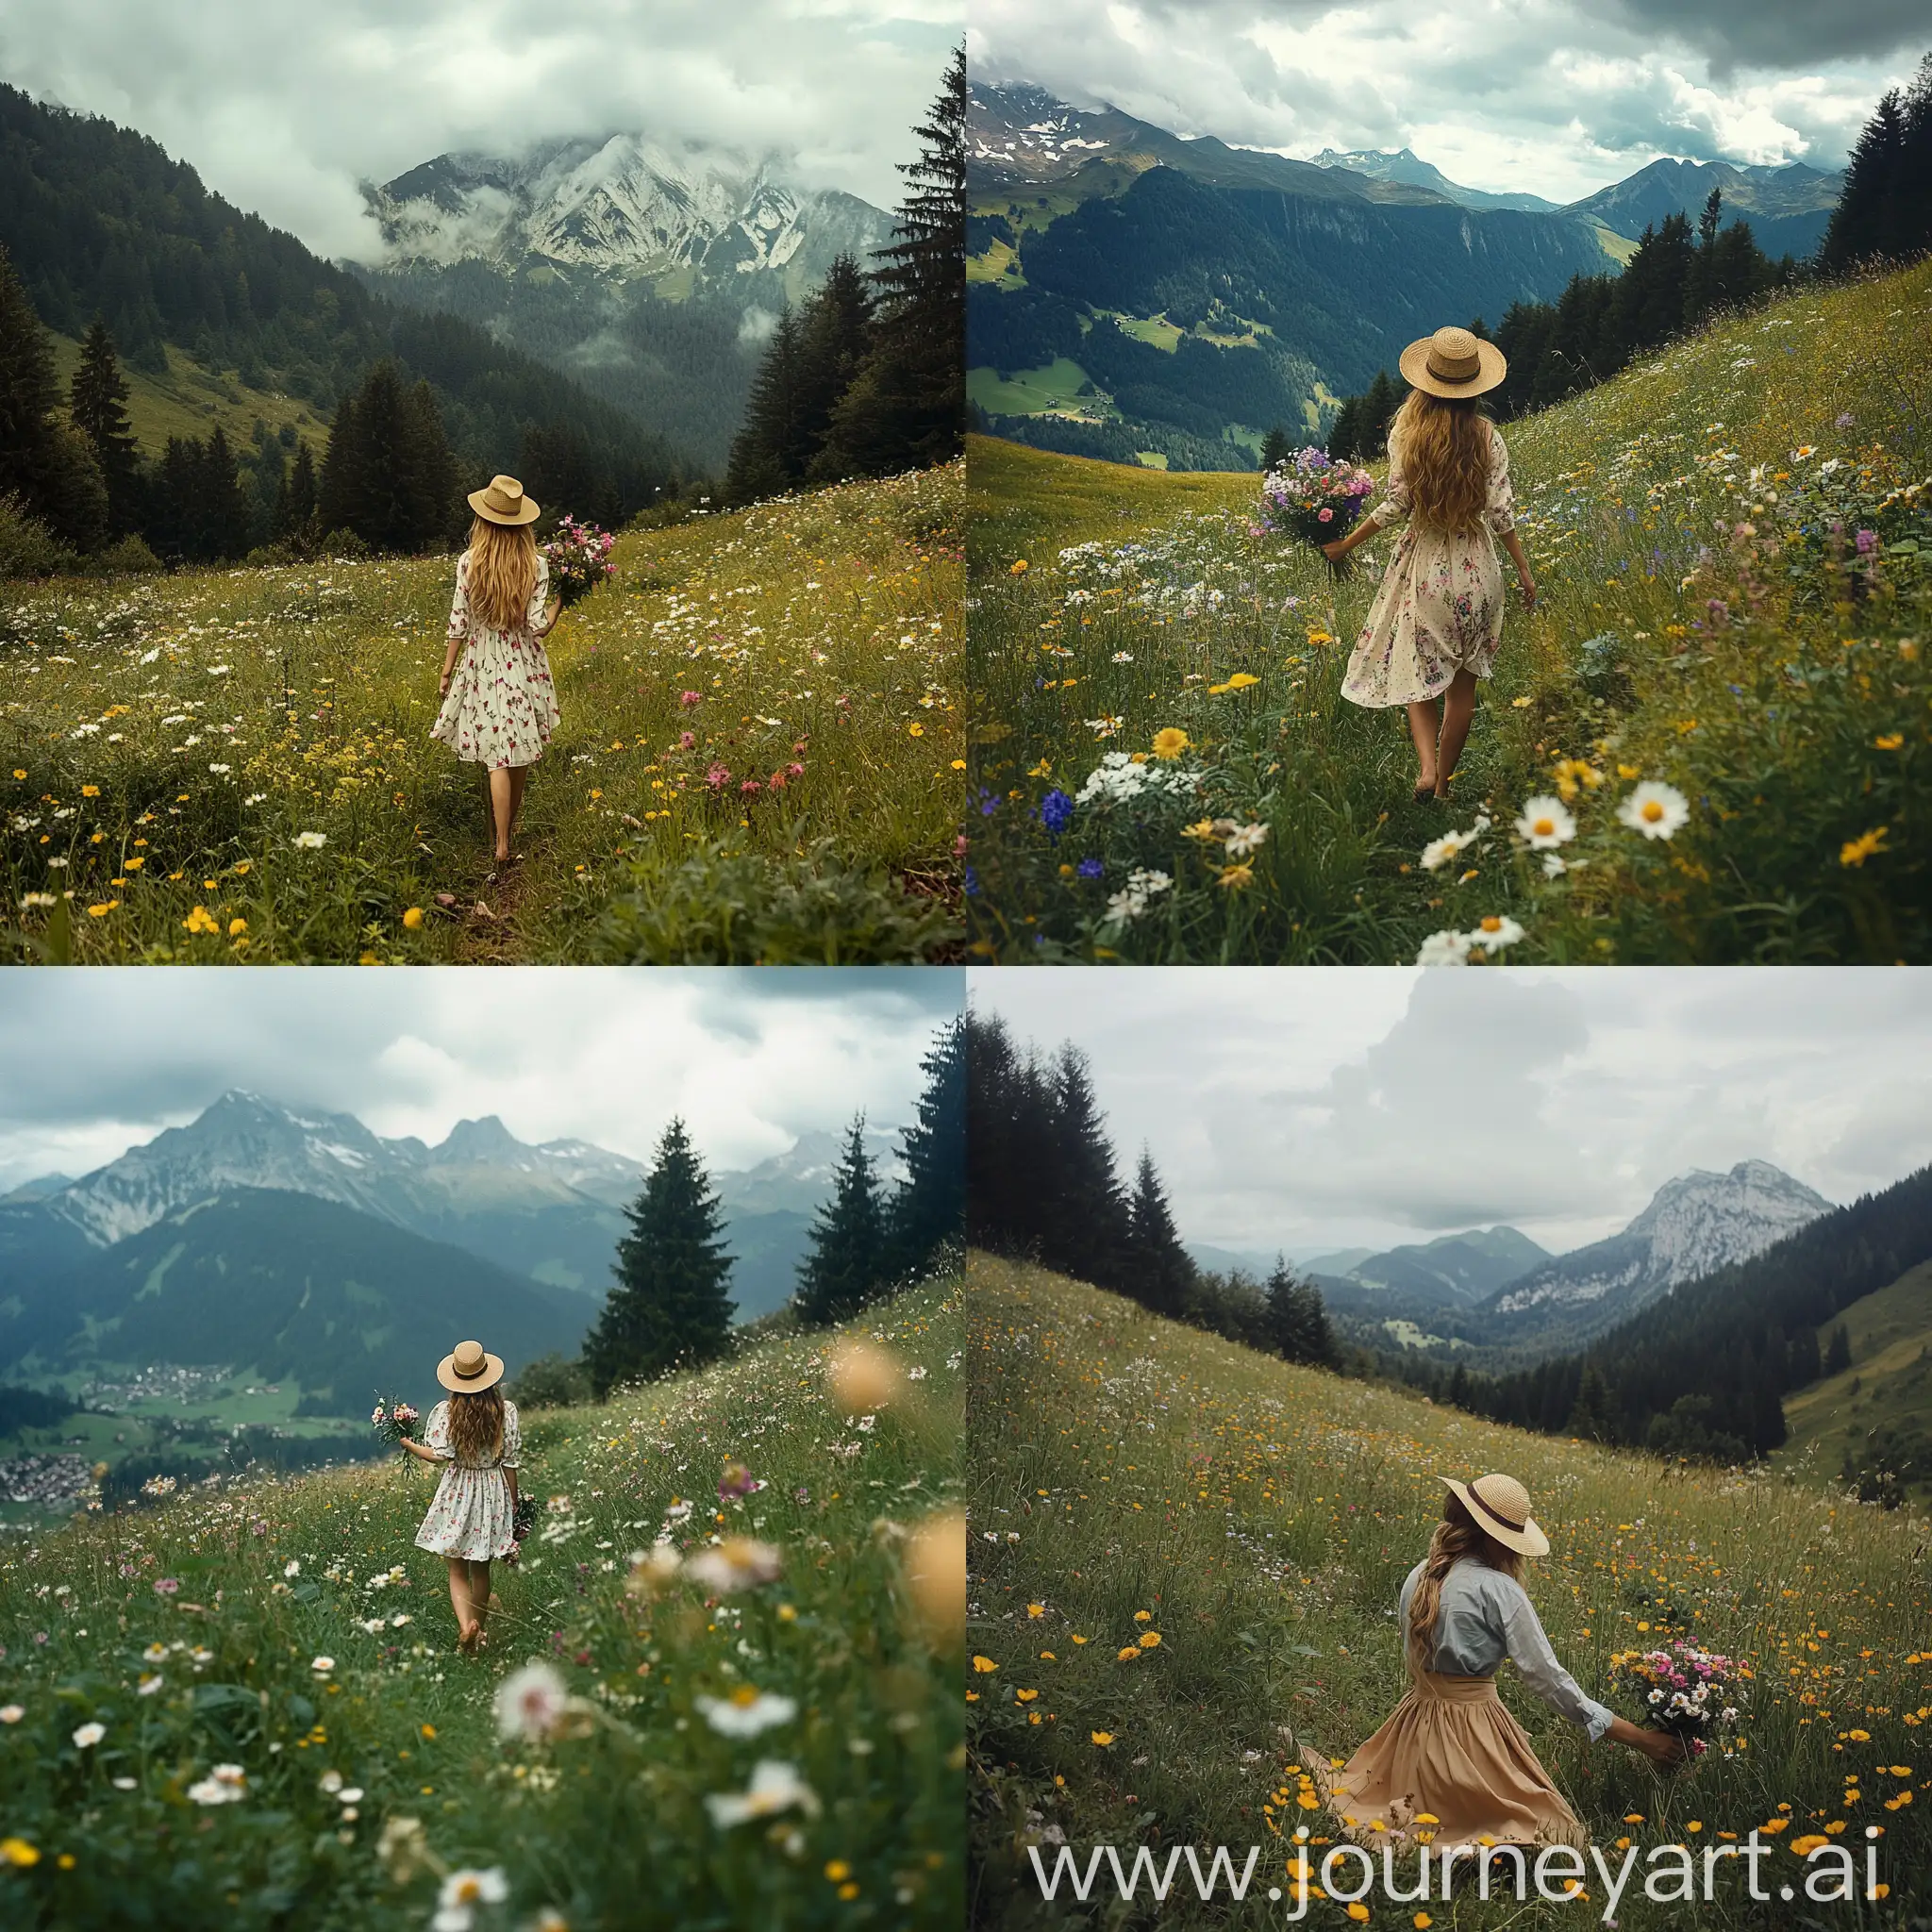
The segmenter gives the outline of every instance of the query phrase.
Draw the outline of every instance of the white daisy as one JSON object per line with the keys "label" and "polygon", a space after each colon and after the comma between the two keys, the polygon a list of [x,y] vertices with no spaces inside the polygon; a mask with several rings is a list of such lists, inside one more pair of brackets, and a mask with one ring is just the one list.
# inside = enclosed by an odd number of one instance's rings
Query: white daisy
{"label": "white daisy", "polygon": [[500,1733],[504,1738],[545,1739],[557,1725],[568,1699],[564,1681],[550,1665],[534,1661],[505,1679],[496,1690],[495,1710]]}
{"label": "white daisy", "polygon": [[1454,930],[1442,930],[1430,935],[1424,941],[1417,955],[1416,964],[1423,967],[1459,966],[1467,964],[1471,943],[1467,935]]}
{"label": "white daisy", "polygon": [[728,1698],[713,1698],[700,1695],[693,1702],[714,1733],[732,1738],[753,1738],[769,1728],[790,1723],[798,1709],[793,1698],[759,1692],[750,1686],[742,1686]]}
{"label": "white daisy", "polygon": [[1484,917],[1465,937],[1470,946],[1481,948],[1490,957],[1524,938],[1524,928],[1513,919],[1506,915],[1491,915]]}
{"label": "white daisy", "polygon": [[816,1794],[799,1777],[794,1765],[778,1760],[760,1760],[755,1769],[748,1790],[742,1793],[719,1793],[707,1795],[706,1804],[714,1824],[724,1830],[751,1819],[766,1817],[795,1807],[813,1817],[822,1809]]}
{"label": "white daisy", "polygon": [[1557,798],[1540,794],[1525,801],[1513,829],[1534,849],[1541,850],[1557,846],[1574,840],[1576,828],[1574,816]]}
{"label": "white daisy", "polygon": [[691,1557],[685,1565],[686,1573],[703,1587],[724,1592],[754,1588],[775,1579],[782,1572],[782,1553],[774,1545],[749,1538],[730,1538]]}
{"label": "white daisy", "polygon": [[86,1749],[97,1744],[105,1735],[105,1726],[96,1721],[80,1725],[73,1734],[73,1741],[77,1748]]}
{"label": "white daisy", "polygon": [[1622,824],[1650,839],[1670,839],[1689,819],[1689,804],[1683,792],[1661,781],[1646,780],[1637,785],[1619,807],[1616,815]]}

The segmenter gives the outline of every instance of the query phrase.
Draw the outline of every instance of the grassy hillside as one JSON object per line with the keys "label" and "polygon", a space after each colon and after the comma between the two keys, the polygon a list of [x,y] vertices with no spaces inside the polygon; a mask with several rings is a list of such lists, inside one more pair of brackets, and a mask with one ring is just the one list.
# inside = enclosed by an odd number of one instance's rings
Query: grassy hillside
{"label": "grassy hillside", "polygon": [[[920,1625],[908,1589],[907,1533],[957,1498],[960,1415],[958,1288],[934,1285],[877,1309],[858,1328],[921,1374],[870,1422],[846,1419],[826,1391],[826,1335],[769,1342],[738,1362],[590,1409],[534,1414],[525,1422],[523,1484],[546,1508],[521,1567],[495,1571],[501,1607],[484,1657],[457,1654],[442,1561],[412,1546],[435,1477],[411,1459],[290,1481],[197,1489],[151,1510],[82,1518],[0,1560],[0,1919],[10,1926],[362,1928],[396,1913],[425,1924],[441,1870],[502,1867],[509,1897],[476,1917],[477,1929],[958,1924],[961,1907],[961,1725],[951,1641]],[[628,1556],[661,1536],[691,1554],[713,1536],[752,1536],[776,1547],[783,1573],[764,1587],[724,1590],[681,1577],[658,1596],[628,1588]],[[581,1703],[551,1741],[500,1740],[491,1703],[499,1682],[530,1657],[548,1660]],[[713,1823],[705,1797],[743,1790],[761,1758],[793,1765],[811,1800],[737,1826]],[[755,1739],[714,1730],[702,1704],[752,1687],[796,1708]],[[219,1763],[240,1767],[240,1800],[209,1806],[191,1795]],[[739,1457],[766,1486],[740,1502],[717,1500],[721,1469]],[[398,1854],[417,1827],[428,1859]]]}
{"label": "grassy hillside", "polygon": [[397,559],[9,586],[0,609],[0,940],[16,955],[103,962],[920,958],[947,937],[963,766],[958,719],[960,470],[956,466],[623,536],[613,580],[562,618],[549,643],[563,723],[529,781],[519,870],[493,885],[481,774],[430,741],[454,560]]}
{"label": "grassy hillside", "polygon": [[[1836,1481],[1849,1453],[1855,1463],[1863,1459],[1874,1433],[1922,1435],[1932,1409],[1932,1262],[1916,1267],[1891,1285],[1851,1305],[1840,1319],[1819,1330],[1821,1351],[1828,1345],[1831,1332],[1842,1322],[1851,1342],[1852,1368],[1787,1397],[1784,1408],[1790,1439],[1775,1462],[1827,1481]],[[1921,1507],[1932,1504],[1932,1476],[1922,1475],[1906,1486]]]}
{"label": "grassy hillside", "polygon": [[[997,958],[1385,962],[1413,958],[1429,936],[1509,920],[1524,928],[1507,957],[1577,962],[1886,961],[1932,958],[1931,679],[1922,643],[1932,598],[1930,389],[1914,349],[1932,309],[1932,264],[1881,279],[1805,293],[1716,327],[1577,399],[1507,427],[1520,521],[1541,596],[1530,615],[1513,601],[1449,809],[1410,804],[1414,761],[1401,711],[1364,712],[1340,697],[1341,674],[1390,552],[1384,537],[1339,585],[1317,552],[1253,534],[1253,487],[1240,478],[1179,477],[974,442],[971,455],[976,947]],[[1107,756],[1148,757],[1157,733],[1171,727],[1190,741],[1164,772],[1191,782],[1118,806],[1079,794]],[[1528,797],[1563,792],[1577,825],[1555,875],[1511,829]],[[1671,839],[1640,837],[1615,816],[1646,779],[1681,792],[1690,819]],[[1218,817],[1268,827],[1246,867],[1227,866],[1221,839],[1188,830]],[[1484,814],[1492,827],[1458,862],[1424,871],[1424,846]],[[1172,881],[1110,915],[1134,871]],[[1054,791],[1076,803],[1056,831],[1039,814]]]}
{"label": "grassy hillside", "polygon": [[[1614,1705],[1605,1667],[1611,1653],[1679,1633],[1740,1657],[1756,1675],[1740,1750],[1665,1782],[1631,1751],[1592,1746],[1503,1672],[1502,1695],[1614,1867],[1624,1845],[1707,1844],[1783,1818],[1791,1840],[1877,1825],[1889,1901],[1859,1922],[1897,1926],[1924,1903],[1932,1773],[1920,1733],[1932,1715],[1924,1524],[1758,1474],[1706,1472],[1494,1427],[1399,1393],[1301,1369],[1149,1316],[1131,1303],[1037,1270],[974,1257],[969,1270],[970,1539],[969,1649],[975,1655],[972,1801],[982,1924],[1075,1924],[1074,1912],[1040,1906],[1024,1850],[1055,1827],[1070,1846],[1171,1847],[1262,1844],[1255,1893],[1287,1881],[1279,1844],[1306,1814],[1294,1805],[1300,1743],[1344,1759],[1394,1708],[1405,1681],[1392,1606],[1441,1508],[1439,1476],[1505,1470],[1524,1483],[1554,1546],[1526,1580],[1554,1646],[1587,1692]],[[1441,1925],[1554,1924],[1557,1913],[1466,1897],[1432,1908]],[[1684,1907],[1648,1903],[1631,1890],[1615,1915],[1624,1932],[1688,1924]],[[1159,1924],[1228,1924],[1226,1907],[1201,1907],[1183,1873]],[[1767,1923],[1723,1879],[1700,1928]],[[1782,1840],[1763,1871],[1770,1885],[1801,1874]],[[1311,1898],[1307,1924],[1349,1925],[1340,1904]],[[1371,1923],[1407,1925],[1413,1907],[1374,1903]]]}

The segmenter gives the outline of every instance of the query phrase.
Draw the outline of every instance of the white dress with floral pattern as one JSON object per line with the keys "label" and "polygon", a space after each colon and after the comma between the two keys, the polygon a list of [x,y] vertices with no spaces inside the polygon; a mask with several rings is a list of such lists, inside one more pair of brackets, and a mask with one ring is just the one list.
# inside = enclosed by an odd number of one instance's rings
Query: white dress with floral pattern
{"label": "white dress with floral pattern", "polygon": [[[1358,635],[1342,683],[1342,695],[1364,708],[1388,708],[1440,696],[1461,669],[1489,678],[1501,640],[1505,605],[1504,576],[1493,538],[1514,529],[1513,502],[1505,441],[1491,424],[1486,501],[1481,525],[1457,534],[1409,522],[1403,529],[1380,588]],[[1388,482],[1382,500],[1363,521],[1371,528],[1382,529],[1409,516],[1410,496],[1399,445],[1391,445]]]}
{"label": "white dress with floral pattern", "polygon": [[472,617],[468,590],[470,556],[467,550],[459,560],[446,639],[468,641],[430,735],[453,747],[459,758],[494,769],[528,766],[537,761],[557,727],[559,716],[548,657],[536,632],[548,596],[547,562],[539,553],[537,583],[523,622],[509,632],[496,631]]}
{"label": "white dress with floral pattern", "polygon": [[415,1541],[418,1546],[445,1557],[478,1561],[508,1556],[513,1545],[513,1507],[505,1470],[520,1468],[520,1434],[516,1405],[506,1400],[500,1454],[487,1463],[472,1464],[458,1460],[451,1440],[449,1403],[443,1400],[432,1407],[425,1426],[423,1445],[447,1465]]}

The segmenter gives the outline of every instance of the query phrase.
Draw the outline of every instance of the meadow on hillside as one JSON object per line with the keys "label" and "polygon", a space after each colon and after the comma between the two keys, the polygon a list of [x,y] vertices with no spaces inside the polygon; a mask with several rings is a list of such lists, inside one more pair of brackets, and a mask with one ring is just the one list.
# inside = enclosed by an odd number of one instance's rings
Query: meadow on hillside
{"label": "meadow on hillside", "polygon": [[[1614,1870],[1631,1847],[1640,1857],[1614,1915],[1623,1931],[1774,1924],[1749,1901],[1738,1863],[1720,1866],[1714,1903],[1687,1908],[1641,1896],[1653,1847],[1704,1848],[1763,1833],[1765,1885],[1802,1884],[1811,1845],[1878,1846],[1881,1901],[1795,1908],[1806,1925],[1904,1926],[1924,1911],[1932,1794],[1932,1605],[1924,1522],[1762,1473],[1690,1468],[1498,1427],[1399,1392],[1296,1367],[1151,1316],[1132,1303],[1036,1269],[976,1256],[969,1262],[971,1808],[979,1924],[1019,1925],[1087,1923],[1075,1905],[1042,1906],[1026,1854],[1114,1843],[1125,1870],[1142,1845],[1162,1864],[1173,1848],[1260,1845],[1244,1922],[1274,1923],[1267,1888],[1290,1886],[1287,1848],[1306,1821],[1320,1860],[1331,1840],[1302,1778],[1301,1744],[1342,1760],[1390,1715],[1405,1688],[1394,1604],[1441,1510],[1441,1475],[1504,1470],[1524,1483],[1553,1548],[1524,1577],[1556,1652],[1590,1696],[1641,1716],[1609,1683],[1609,1657],[1680,1635],[1740,1659],[1753,1673],[1737,1748],[1665,1779],[1633,1752],[1588,1741],[1502,1672],[1502,1695]],[[1574,1907],[1481,1902],[1467,1890],[1428,1908],[1439,1927],[1598,1923],[1607,1907],[1593,1864]],[[1324,1895],[1309,1898],[1306,1924],[1409,1924],[1414,1908],[1373,1897],[1353,1914]],[[1225,1897],[1203,1906],[1184,1866],[1158,1923],[1212,1925],[1243,1919]],[[1094,1921],[1153,1924],[1148,1904],[1118,1905],[1104,1870]]]}
{"label": "meadow on hillside", "polygon": [[[1932,393],[1916,349],[1932,316],[1932,262],[1875,280],[1802,292],[1715,326],[1567,404],[1506,425],[1522,530],[1541,596],[1532,615],[1513,600],[1449,806],[1412,803],[1413,758],[1402,711],[1364,712],[1340,696],[1341,675],[1388,556],[1379,538],[1338,584],[1319,554],[1256,534],[1254,479],[1162,475],[975,440],[969,455],[969,918],[974,957],[1001,959],[1387,963],[1433,957],[1614,963],[1932,959],[1932,679],[1924,643],[1932,595]],[[1552,796],[1569,835],[1536,844],[1517,825],[1530,798]],[[1670,788],[1649,832],[1625,821],[1645,783]]]}
{"label": "meadow on hillside", "polygon": [[[599,1407],[530,1412],[524,1424],[523,1490],[542,1506],[521,1565],[492,1569],[501,1605],[481,1659],[458,1654],[442,1560],[412,1547],[435,1478],[411,1459],[278,1482],[201,1485],[138,1511],[85,1515],[0,1555],[0,1921],[10,1926],[342,1928],[428,1924],[441,1897],[462,1932],[691,1926],[958,1925],[962,1911],[962,1717],[958,1696],[961,1293],[957,1280],[919,1287],[844,1328],[768,1341],[724,1367],[650,1386]],[[533,1660],[553,1674],[519,1732],[495,1707],[500,1687]],[[857,1342],[874,1353],[841,1374],[835,1357]]]}
{"label": "meadow on hillside", "polygon": [[11,958],[86,962],[918,961],[957,944],[956,838],[965,770],[958,707],[961,471],[958,464],[620,536],[613,579],[563,616],[549,642],[563,722],[531,777],[518,841],[525,863],[494,884],[480,773],[430,741],[454,558],[366,560],[6,584],[0,595],[0,948]]}

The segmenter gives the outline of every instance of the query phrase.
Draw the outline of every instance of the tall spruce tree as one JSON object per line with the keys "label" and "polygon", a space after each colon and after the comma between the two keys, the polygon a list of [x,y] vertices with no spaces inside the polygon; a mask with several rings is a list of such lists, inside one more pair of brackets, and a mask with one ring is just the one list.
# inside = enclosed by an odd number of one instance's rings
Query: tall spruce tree
{"label": "tall spruce tree", "polygon": [[1151,1154],[1144,1146],[1140,1158],[1134,1190],[1129,1201],[1126,1249],[1122,1285],[1125,1292],[1152,1311],[1171,1318],[1181,1315],[1197,1272],[1181,1241]]}
{"label": "tall spruce tree", "polygon": [[1285,427],[1277,423],[1270,428],[1263,439],[1260,454],[1260,464],[1264,471],[1272,470],[1288,461],[1294,452],[1294,446]]}
{"label": "tall spruce tree", "polygon": [[0,495],[13,494],[61,541],[82,551],[97,546],[107,534],[108,512],[106,486],[99,463],[85,437],[58,417],[58,390],[49,341],[7,250],[0,246]]}
{"label": "tall spruce tree", "polygon": [[905,1133],[901,1154],[908,1172],[890,1203],[888,1224],[891,1267],[895,1278],[905,1278],[924,1267],[941,1248],[964,1240],[966,1218],[967,1107],[967,1059],[965,1021],[948,1024],[922,1062],[925,1079],[914,1124]]}
{"label": "tall spruce tree", "polygon": [[251,519],[241,482],[238,460],[220,424],[215,425],[206,442],[193,445],[198,453],[194,505],[196,537],[193,556],[211,561],[230,560],[244,556],[251,546]]}
{"label": "tall spruce tree", "polygon": [[751,386],[742,424],[731,445],[724,491],[731,503],[743,504],[781,493],[803,475],[806,452],[803,420],[802,324],[798,315],[788,304],[778,315]]}
{"label": "tall spruce tree", "polygon": [[823,471],[831,475],[882,475],[948,460],[960,451],[964,433],[965,64],[963,47],[956,50],[928,119],[915,129],[923,146],[916,161],[899,164],[909,185],[897,212],[894,242],[882,250],[872,278],[880,307],[866,357],[836,408],[825,442]]}
{"label": "tall spruce tree", "polygon": [[1840,1322],[1831,1331],[1822,1368],[1823,1374],[1828,1377],[1843,1373],[1850,1368],[1852,1360],[1847,1326]]}
{"label": "tall spruce tree", "polygon": [[76,429],[87,438],[100,469],[107,496],[108,534],[118,538],[138,529],[143,518],[142,462],[126,411],[130,392],[121,373],[112,340],[105,321],[97,316],[88,328],[70,388],[70,416]]}
{"label": "tall spruce tree", "polygon": [[1312,1282],[1296,1275],[1278,1253],[1264,1288],[1266,1331],[1272,1346],[1289,1361],[1310,1365],[1329,1365],[1337,1355],[1331,1324],[1319,1291]]}
{"label": "tall spruce tree", "polygon": [[732,1259],[719,1238],[723,1210],[681,1119],[674,1119],[663,1132],[640,1197],[625,1211],[629,1231],[619,1243],[613,1286],[584,1348],[585,1364],[600,1401],[618,1383],[646,1379],[709,1361],[727,1352],[734,1305],[728,1291]]}
{"label": "tall spruce tree", "polygon": [[1041,1259],[1076,1277],[1112,1290],[1123,1287],[1129,1235],[1129,1212],[1117,1177],[1114,1158],[1085,1055],[1070,1044],[1061,1047],[1047,1076],[1051,1109],[1047,1137],[1051,1166],[1040,1178],[1044,1223],[1041,1232]]}
{"label": "tall spruce tree", "polygon": [[821,1209],[809,1230],[809,1251],[798,1265],[794,1307],[802,1321],[825,1325],[856,1314],[889,1285],[887,1226],[875,1168],[865,1147],[862,1114],[853,1122],[836,1175],[832,1198]]}
{"label": "tall spruce tree", "polygon": [[296,541],[313,535],[317,506],[317,481],[312,451],[307,440],[298,442],[293,462],[286,472],[277,493],[272,533],[278,541]]}
{"label": "tall spruce tree", "polygon": [[418,552],[448,538],[457,504],[456,473],[433,392],[425,381],[408,387],[397,363],[386,359],[373,367],[358,391],[338,408],[324,462],[320,490],[321,519],[325,531],[348,530],[379,552]]}
{"label": "tall spruce tree", "polygon": [[1883,95],[1850,153],[1840,198],[1819,250],[1820,264],[1839,273],[1864,259],[1900,260],[1932,244],[1932,209],[1925,205],[1932,192],[1932,179],[1925,172],[1924,141],[1932,132],[1924,124],[1932,106],[1932,55],[1920,67],[1910,97],[1894,89]]}

